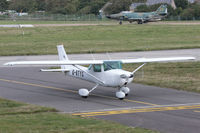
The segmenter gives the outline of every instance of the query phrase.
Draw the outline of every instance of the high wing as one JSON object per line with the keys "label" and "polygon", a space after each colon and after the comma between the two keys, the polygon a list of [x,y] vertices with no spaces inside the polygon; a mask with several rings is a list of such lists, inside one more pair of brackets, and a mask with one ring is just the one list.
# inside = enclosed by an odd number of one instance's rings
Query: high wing
{"label": "high wing", "polygon": [[10,62],[3,64],[6,65],[10,66],[15,65],[81,65],[96,64],[103,64],[103,61],[101,60],[73,60],[75,61],[71,60],[69,61],[24,61]]}
{"label": "high wing", "polygon": [[170,57],[168,58],[143,58],[133,59],[129,59],[121,60],[121,62],[125,64],[130,63],[143,63],[158,62],[163,62],[178,61],[193,60],[195,60],[195,57]]}
{"label": "high wing", "polygon": [[[16,65],[80,65],[97,64],[103,64],[105,60],[71,60],[67,61],[24,61],[10,62],[3,64],[6,65],[11,65],[9,66]],[[130,59],[123,59],[117,60],[118,61],[120,61],[125,64],[130,63],[142,63],[159,62],[163,62],[178,61],[193,60],[196,58],[194,57],[171,57],[167,58],[146,58]],[[108,61],[112,61],[113,60],[110,60]],[[117,61],[116,60],[114,60],[113,61]]]}

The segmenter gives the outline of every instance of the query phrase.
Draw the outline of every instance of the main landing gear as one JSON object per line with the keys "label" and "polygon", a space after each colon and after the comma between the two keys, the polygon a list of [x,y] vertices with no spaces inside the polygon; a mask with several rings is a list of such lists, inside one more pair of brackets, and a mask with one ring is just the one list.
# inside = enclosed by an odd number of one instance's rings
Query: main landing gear
{"label": "main landing gear", "polygon": [[116,97],[120,99],[121,100],[123,100],[125,97],[126,95],[127,97],[130,91],[131,90],[127,87],[121,87],[117,93],[116,91]]}
{"label": "main landing gear", "polygon": [[79,95],[83,98],[87,98],[89,96],[90,92],[91,92],[96,89],[99,85],[98,83],[96,86],[94,86],[89,92],[88,90],[83,88],[81,89],[79,89]]}
{"label": "main landing gear", "polygon": [[[130,91],[131,90],[127,87],[122,87],[118,89],[120,90],[116,92],[116,97],[120,99],[121,100],[123,100],[127,95],[128,97],[128,95]],[[98,84],[95,86],[90,90],[84,89],[85,88],[79,89],[79,95],[83,98],[87,98],[92,91],[96,89],[99,85]]]}
{"label": "main landing gear", "polygon": [[137,23],[139,24],[143,24],[143,21],[142,20],[138,20]]}

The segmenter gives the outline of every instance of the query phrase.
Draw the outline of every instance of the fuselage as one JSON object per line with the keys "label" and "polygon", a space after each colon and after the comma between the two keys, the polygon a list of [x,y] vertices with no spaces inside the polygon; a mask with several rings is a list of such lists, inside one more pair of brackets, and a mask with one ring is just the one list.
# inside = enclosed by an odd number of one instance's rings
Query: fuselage
{"label": "fuselage", "polygon": [[130,13],[124,14],[124,17],[128,20],[139,20],[140,19],[146,21],[154,21],[161,20],[161,16],[159,15],[155,12],[151,12],[149,13]]}
{"label": "fuselage", "polygon": [[99,65],[101,66],[101,71],[97,72],[94,71],[94,67],[93,65],[89,67],[89,68],[78,65],[74,66],[72,66],[67,69],[71,70],[65,74],[67,75],[84,80],[98,84],[102,86],[111,87],[120,87],[125,86],[133,81],[133,77],[134,78],[132,73],[121,69],[113,69],[104,71],[104,69],[103,65]]}
{"label": "fuselage", "polygon": [[108,14],[107,18],[119,20],[128,21],[133,21],[142,20],[147,22],[148,20],[148,22],[151,21],[156,21],[161,20],[162,16],[161,16],[155,12],[142,13],[136,12],[138,13],[131,12],[129,13],[121,13],[109,15]]}

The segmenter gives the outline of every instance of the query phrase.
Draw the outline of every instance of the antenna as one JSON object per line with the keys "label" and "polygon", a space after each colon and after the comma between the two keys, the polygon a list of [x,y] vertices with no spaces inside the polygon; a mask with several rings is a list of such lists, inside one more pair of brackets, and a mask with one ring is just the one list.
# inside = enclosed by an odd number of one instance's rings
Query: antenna
{"label": "antenna", "polygon": [[95,60],[94,56],[91,50],[90,49],[90,53],[93,60]]}
{"label": "antenna", "polygon": [[106,52],[106,54],[109,60],[111,60],[111,58],[108,52]]}
{"label": "antenna", "polygon": [[25,31],[24,33],[23,25],[19,24],[19,28],[23,29],[22,30],[22,34],[24,37]]}

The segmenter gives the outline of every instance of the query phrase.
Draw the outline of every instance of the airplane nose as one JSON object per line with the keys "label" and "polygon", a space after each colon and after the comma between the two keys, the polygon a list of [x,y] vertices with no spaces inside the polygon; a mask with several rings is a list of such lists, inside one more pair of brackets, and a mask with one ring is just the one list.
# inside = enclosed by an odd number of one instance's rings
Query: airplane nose
{"label": "airplane nose", "polygon": [[132,82],[134,75],[132,74],[127,74],[129,75],[123,74],[120,75],[121,80],[121,84],[120,82],[121,86],[127,85],[127,84]]}
{"label": "airplane nose", "polygon": [[132,73],[129,77],[129,78],[133,78],[134,75]]}
{"label": "airplane nose", "polygon": [[135,76],[132,74],[128,75],[130,76],[123,74],[119,76],[123,79],[133,78]]}

